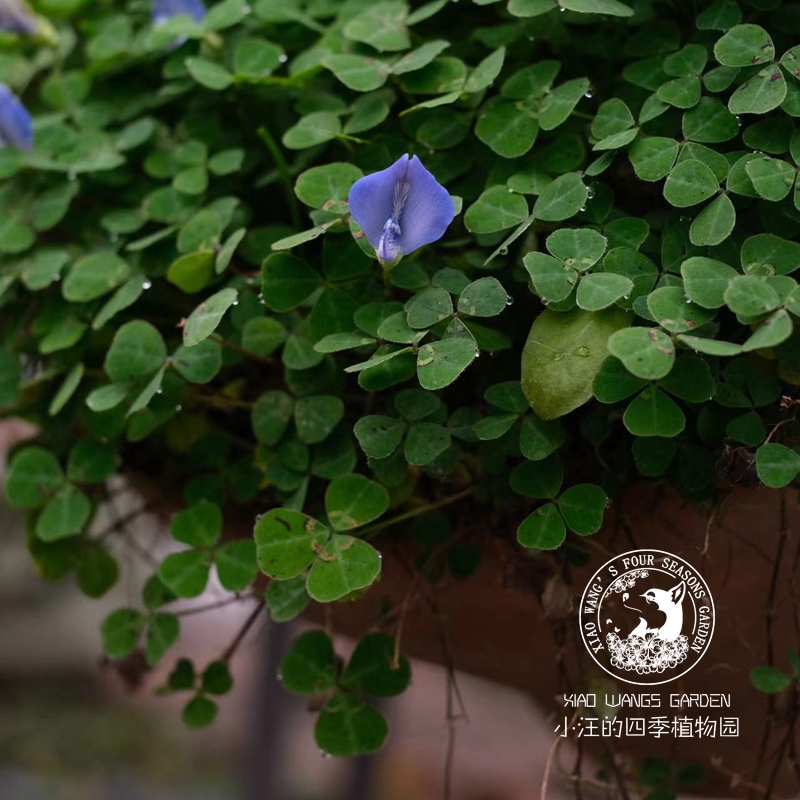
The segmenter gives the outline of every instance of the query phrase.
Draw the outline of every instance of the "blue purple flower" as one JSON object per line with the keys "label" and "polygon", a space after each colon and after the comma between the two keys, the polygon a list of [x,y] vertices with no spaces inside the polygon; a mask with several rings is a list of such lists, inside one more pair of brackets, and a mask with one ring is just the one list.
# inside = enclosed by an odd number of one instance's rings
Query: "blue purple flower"
{"label": "blue purple flower", "polygon": [[401,257],[441,238],[455,215],[452,199],[447,191],[423,165],[417,157],[406,154],[388,168],[361,178],[353,185],[349,195],[349,211],[362,229],[381,262],[393,263]]}
{"label": "blue purple flower", "polygon": [[153,21],[156,26],[161,25],[165,23],[174,17],[182,15],[188,16],[196,22],[200,22],[204,17],[207,12],[202,0],[153,0]]}
{"label": "blue purple flower", "polygon": [[37,21],[35,15],[26,3],[19,0],[0,0],[0,30],[20,35],[34,35],[37,31]]}
{"label": "blue purple flower", "polygon": [[33,143],[33,133],[31,116],[17,96],[4,84],[0,82],[0,147],[11,147],[21,150],[31,150]]}

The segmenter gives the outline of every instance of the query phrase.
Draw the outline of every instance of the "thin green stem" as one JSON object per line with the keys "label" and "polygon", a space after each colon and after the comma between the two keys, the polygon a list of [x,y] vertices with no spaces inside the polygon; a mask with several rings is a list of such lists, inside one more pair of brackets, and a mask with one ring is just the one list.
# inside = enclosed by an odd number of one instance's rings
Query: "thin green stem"
{"label": "thin green stem", "polygon": [[257,132],[272,156],[281,178],[289,207],[293,225],[299,230],[302,224],[300,209],[293,188],[290,170],[288,165],[277,143],[269,131],[265,126],[260,126]]}
{"label": "thin green stem", "polygon": [[386,528],[407,520],[453,503],[458,501],[469,495],[476,490],[476,486],[473,485],[455,494],[437,501],[422,505],[393,517],[365,528],[361,533],[361,538],[369,538],[374,534]]}
{"label": "thin green stem", "polygon": [[273,359],[252,352],[216,334],[212,334],[209,338],[213,341],[217,342],[220,346],[246,357],[261,363],[270,365],[274,363]]}

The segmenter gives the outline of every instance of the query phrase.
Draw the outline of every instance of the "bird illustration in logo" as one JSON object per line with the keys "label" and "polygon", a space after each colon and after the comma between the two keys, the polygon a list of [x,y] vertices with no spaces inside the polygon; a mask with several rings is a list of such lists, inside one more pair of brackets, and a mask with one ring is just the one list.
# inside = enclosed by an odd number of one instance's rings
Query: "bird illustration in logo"
{"label": "bird illustration in logo", "polygon": [[681,633],[683,625],[683,609],[682,602],[685,596],[686,588],[685,584],[681,582],[669,590],[654,588],[649,589],[641,595],[648,603],[656,605],[660,611],[665,614],[667,620],[658,628],[649,628],[644,618],[640,616],[639,623],[629,635],[645,638],[647,634],[654,634],[654,636],[666,641],[674,641]]}

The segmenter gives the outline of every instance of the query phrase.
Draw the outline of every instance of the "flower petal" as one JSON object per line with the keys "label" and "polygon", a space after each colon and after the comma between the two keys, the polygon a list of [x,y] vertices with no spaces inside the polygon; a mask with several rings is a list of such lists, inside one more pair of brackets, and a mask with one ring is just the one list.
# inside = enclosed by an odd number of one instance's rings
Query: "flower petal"
{"label": "flower petal", "polygon": [[191,17],[196,22],[200,22],[204,17],[207,12],[202,0],[154,0],[153,5],[153,17],[155,24],[162,24],[175,16],[184,15]]}
{"label": "flower petal", "polygon": [[387,169],[371,174],[360,179],[351,188],[348,199],[350,213],[362,229],[373,247],[378,248],[384,226],[393,213],[396,184],[403,179],[409,165],[409,156],[405,154]]}
{"label": "flower petal", "polygon": [[16,0],[0,0],[0,30],[4,30],[9,32],[21,35],[32,35],[36,33],[37,27],[37,21],[27,5]]}
{"label": "flower petal", "polygon": [[32,119],[26,108],[12,91],[4,84],[0,83],[0,146],[11,146],[21,150],[28,150],[32,147],[33,141]]}
{"label": "flower petal", "polygon": [[399,241],[400,252],[405,256],[425,245],[440,239],[455,216],[455,212],[452,200],[448,192],[422,164],[414,155],[409,162],[405,178],[410,187],[407,199],[404,205],[400,220],[401,235]]}

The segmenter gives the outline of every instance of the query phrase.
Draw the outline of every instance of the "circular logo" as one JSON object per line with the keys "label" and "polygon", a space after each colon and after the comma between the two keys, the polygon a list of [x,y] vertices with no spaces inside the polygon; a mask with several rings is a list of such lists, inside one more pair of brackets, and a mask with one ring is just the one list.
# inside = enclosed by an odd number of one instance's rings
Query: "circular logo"
{"label": "circular logo", "polygon": [[579,618],[583,641],[596,663],[614,677],[629,683],[641,685],[661,684],[677,679],[695,666],[708,648],[714,629],[714,605],[708,586],[698,571],[684,560],[665,551],[647,549],[627,552],[608,561],[591,578],[582,596]]}

